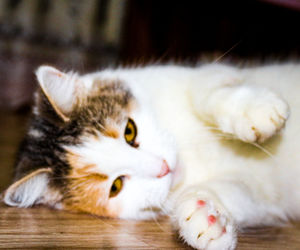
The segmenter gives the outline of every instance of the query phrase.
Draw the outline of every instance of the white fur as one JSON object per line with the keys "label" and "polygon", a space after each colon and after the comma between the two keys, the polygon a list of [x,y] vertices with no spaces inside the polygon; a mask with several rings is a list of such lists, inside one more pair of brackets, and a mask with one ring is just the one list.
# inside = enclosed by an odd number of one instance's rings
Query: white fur
{"label": "white fur", "polygon": [[[127,84],[140,102],[144,103],[158,121],[160,128],[165,129],[172,134],[176,140],[180,160],[183,164],[184,174],[181,184],[172,190],[168,207],[181,235],[187,243],[196,248],[219,249],[233,249],[236,244],[236,230],[247,226],[276,225],[289,218],[299,218],[300,199],[298,179],[300,175],[299,137],[300,111],[300,65],[289,64],[285,65],[275,65],[246,69],[240,69],[223,65],[213,64],[197,68],[170,66],[155,66],[144,68],[108,70],[84,76],[84,81],[88,82],[95,78],[110,79],[119,79]],[[188,213],[184,211],[178,212],[176,205],[190,202],[194,202],[198,199],[204,199],[211,203],[213,207],[217,207],[223,221],[220,225],[227,227],[226,233],[207,242],[203,237],[198,243],[195,237],[204,227],[203,213],[192,217],[188,224],[182,225]],[[275,135],[285,124],[287,126],[282,132],[261,146],[258,144]],[[235,138],[254,144],[254,145],[238,142]],[[137,127],[143,128],[138,120]],[[158,145],[153,143],[150,147],[154,148]],[[134,199],[130,206],[135,207]],[[191,193],[189,198],[185,193]],[[290,119],[285,123],[291,113]],[[192,208],[187,206],[188,211]]]}
{"label": "white fur", "polygon": [[43,136],[43,134],[41,131],[34,129],[30,129],[28,132],[29,135],[33,137],[38,137],[36,138],[41,137]]}

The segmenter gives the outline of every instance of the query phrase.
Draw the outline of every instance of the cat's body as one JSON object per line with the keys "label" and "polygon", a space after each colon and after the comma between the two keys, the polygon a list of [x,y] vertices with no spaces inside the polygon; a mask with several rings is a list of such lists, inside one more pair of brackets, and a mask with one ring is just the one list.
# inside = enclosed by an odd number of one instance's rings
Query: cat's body
{"label": "cat's body", "polygon": [[[17,176],[22,176],[25,172],[33,174],[13,184],[6,193],[5,200],[8,205],[29,206],[35,203],[45,203],[64,209],[85,211],[101,215],[128,218],[151,218],[158,207],[170,215],[176,227],[186,242],[196,248],[221,249],[233,249],[236,245],[236,230],[249,226],[276,225],[289,218],[296,219],[300,218],[300,185],[298,181],[300,177],[299,131],[300,117],[300,65],[293,64],[264,66],[255,68],[241,69],[224,65],[212,64],[194,68],[168,65],[126,69],[106,70],[78,77],[66,75],[49,67],[42,67],[36,72],[43,92],[38,94],[34,117],[44,117],[46,122],[55,123],[55,130],[63,128],[55,137],[59,142],[61,152],[57,154],[60,161],[67,162],[62,171],[53,163],[40,167],[40,172],[35,173],[28,167],[17,167]],[[69,131],[73,120],[80,120],[84,116],[89,122],[82,121],[76,126],[90,127],[72,135]],[[124,140],[123,131],[132,123],[137,129],[136,138]],[[111,111],[103,114],[98,134],[95,130],[95,123],[90,122],[103,108]],[[38,127],[30,126],[28,138],[47,138]],[[40,184],[41,190],[31,200],[25,190],[35,190]],[[67,187],[61,188],[55,179],[65,179]],[[31,153],[28,149],[20,158],[19,165]],[[101,96],[100,102],[86,96]],[[74,136],[74,140],[60,139]],[[44,112],[54,112],[50,117]],[[30,147],[28,141],[25,150]],[[118,107],[116,112],[112,106]]]}

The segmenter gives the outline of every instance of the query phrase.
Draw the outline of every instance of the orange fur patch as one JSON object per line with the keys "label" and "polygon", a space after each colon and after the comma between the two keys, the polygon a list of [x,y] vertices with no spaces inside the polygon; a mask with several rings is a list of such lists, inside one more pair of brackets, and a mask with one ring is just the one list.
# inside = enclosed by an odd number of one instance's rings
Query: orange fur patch
{"label": "orange fur patch", "polygon": [[114,209],[108,208],[108,195],[109,189],[105,188],[107,184],[103,182],[103,177],[97,174],[93,174],[86,176],[77,177],[77,173],[69,175],[68,193],[63,202],[63,205],[66,210],[76,211],[90,213],[95,214],[100,216],[111,217],[117,217],[119,212],[116,206]]}
{"label": "orange fur patch", "polygon": [[111,137],[116,139],[120,137],[118,136],[120,136],[118,131],[116,129],[112,128],[108,128],[102,133],[106,136]]}
{"label": "orange fur patch", "polygon": [[107,180],[108,176],[104,174],[95,171],[97,167],[95,164],[86,164],[82,161],[80,156],[70,151],[68,151],[67,156],[68,161],[72,169],[70,174],[69,174],[68,178],[86,178],[94,180],[98,182]]}
{"label": "orange fur patch", "polygon": [[67,177],[68,183],[66,190],[66,194],[63,200],[63,207],[67,210],[83,212],[95,214],[100,216],[111,217],[117,217],[119,213],[119,208],[115,206],[112,208],[108,208],[109,194],[110,188],[107,183],[108,177],[107,175],[96,172],[95,173],[96,165],[92,164],[84,164],[80,156],[74,153],[69,151],[67,154],[67,158],[69,163],[71,167],[71,171]]}

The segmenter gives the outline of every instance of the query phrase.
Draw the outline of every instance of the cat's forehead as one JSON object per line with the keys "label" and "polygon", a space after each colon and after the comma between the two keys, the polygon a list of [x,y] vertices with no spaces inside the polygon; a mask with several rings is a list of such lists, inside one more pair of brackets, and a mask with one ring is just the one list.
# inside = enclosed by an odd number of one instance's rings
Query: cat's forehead
{"label": "cat's forehead", "polygon": [[78,105],[74,107],[71,118],[76,121],[80,124],[84,126],[92,126],[101,131],[103,130],[103,126],[114,123],[115,124],[119,124],[123,122],[132,113],[136,106],[136,102],[129,88],[122,82],[118,80],[103,81],[99,79],[95,79],[92,86],[88,92],[83,95],[79,97]]}

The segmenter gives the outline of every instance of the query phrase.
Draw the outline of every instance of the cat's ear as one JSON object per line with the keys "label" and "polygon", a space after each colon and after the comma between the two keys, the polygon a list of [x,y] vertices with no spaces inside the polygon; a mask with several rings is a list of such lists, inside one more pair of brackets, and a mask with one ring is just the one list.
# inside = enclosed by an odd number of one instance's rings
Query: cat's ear
{"label": "cat's ear", "polygon": [[42,169],[38,169],[22,178],[14,183],[5,191],[4,196],[4,201],[7,205],[21,207],[29,207],[35,204],[48,204],[53,205],[57,202],[58,194],[55,199],[53,194],[54,192],[50,190],[49,185],[49,177],[51,173],[51,168],[44,168]]}
{"label": "cat's ear", "polygon": [[83,92],[83,83],[76,74],[64,73],[60,71],[53,67],[47,66],[41,66],[37,69],[36,74],[39,84],[44,95],[54,110],[64,121],[68,121],[69,119],[68,115],[72,112],[73,108],[78,101],[80,91]]}

